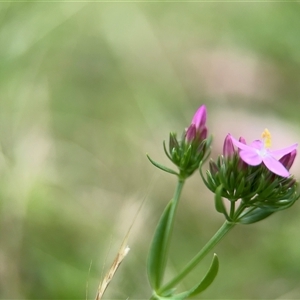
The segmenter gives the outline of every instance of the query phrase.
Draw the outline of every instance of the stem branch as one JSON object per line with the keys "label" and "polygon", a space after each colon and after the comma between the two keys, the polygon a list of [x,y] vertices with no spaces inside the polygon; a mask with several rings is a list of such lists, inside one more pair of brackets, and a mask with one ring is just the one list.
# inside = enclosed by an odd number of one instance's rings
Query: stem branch
{"label": "stem branch", "polygon": [[178,283],[195,268],[200,261],[206,256],[213,247],[217,245],[217,244],[226,234],[230,229],[234,227],[235,223],[230,223],[232,222],[225,221],[224,223],[216,233],[198,253],[186,266],[181,272],[168,283],[164,286],[163,286],[159,292],[159,294],[160,294],[168,290],[173,287]]}
{"label": "stem branch", "polygon": [[172,201],[172,204],[167,227],[168,227],[167,232],[165,239],[165,244],[164,253],[161,253],[161,255],[165,258],[164,260],[164,264],[166,265],[163,266],[164,270],[166,266],[169,249],[170,242],[173,229],[174,221],[176,212],[181,194],[185,180],[183,179],[179,179],[177,185],[174,195],[174,196],[171,201]]}

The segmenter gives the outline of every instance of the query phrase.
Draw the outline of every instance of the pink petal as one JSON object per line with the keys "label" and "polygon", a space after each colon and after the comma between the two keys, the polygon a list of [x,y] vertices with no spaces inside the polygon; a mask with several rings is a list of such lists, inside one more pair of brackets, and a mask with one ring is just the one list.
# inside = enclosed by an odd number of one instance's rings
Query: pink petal
{"label": "pink petal", "polygon": [[247,144],[245,138],[241,137],[239,138],[239,142],[244,143],[242,144]]}
{"label": "pink petal", "polygon": [[270,155],[268,155],[263,158],[263,161],[266,167],[272,172],[278,175],[283,177],[287,177],[290,175],[288,171],[277,159]]}
{"label": "pink petal", "polygon": [[234,145],[240,149],[245,150],[249,150],[250,152],[253,148],[245,144],[240,142],[237,140],[231,135],[230,136],[230,137]]}
{"label": "pink petal", "polygon": [[263,142],[260,140],[256,140],[252,142],[249,146],[259,150],[263,148]]}
{"label": "pink petal", "polygon": [[194,140],[196,136],[196,126],[193,124],[191,124],[186,131],[186,138],[187,142],[191,143]]}
{"label": "pink petal", "polygon": [[194,115],[191,123],[195,125],[196,127],[196,129],[198,129],[202,126],[205,125],[206,121],[207,114],[206,111],[206,107],[207,106],[203,105],[201,106],[200,106]]}
{"label": "pink petal", "polygon": [[262,163],[263,159],[262,158],[256,151],[257,150],[241,150],[239,154],[242,160],[249,165],[254,166],[256,166]]}
{"label": "pink petal", "polygon": [[277,150],[273,150],[269,151],[272,155],[278,156],[282,156],[291,152],[297,148],[298,144],[294,144],[290,146],[282,149]]}

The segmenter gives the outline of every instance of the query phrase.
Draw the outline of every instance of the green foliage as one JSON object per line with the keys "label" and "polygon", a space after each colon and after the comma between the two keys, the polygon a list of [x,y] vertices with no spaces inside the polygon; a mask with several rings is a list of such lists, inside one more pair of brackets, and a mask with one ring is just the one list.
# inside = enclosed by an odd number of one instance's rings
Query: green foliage
{"label": "green foliage", "polygon": [[188,291],[182,293],[174,296],[173,298],[175,299],[182,300],[187,298],[196,296],[201,293],[212,284],[218,272],[219,267],[219,263],[218,258],[216,254],[215,253],[210,267],[208,271],[199,284],[194,287]]}
{"label": "green foliage", "polygon": [[164,211],[157,226],[150,249],[149,254],[147,265],[148,275],[151,286],[154,290],[158,290],[161,287],[166,265],[167,255],[167,251],[169,240],[170,230],[171,232],[170,224],[171,218],[174,217],[174,213],[172,210],[172,205],[174,201],[172,200],[167,206]]}
{"label": "green foliage", "polygon": [[162,170],[163,171],[164,171],[171,174],[176,175],[178,176],[179,174],[171,169],[164,166],[158,163],[151,159],[149,155],[147,155],[147,157],[152,164],[156,167]]}
{"label": "green foliage", "polygon": [[210,286],[214,280],[218,272],[219,267],[219,263],[218,258],[216,254],[215,253],[210,267],[206,274],[201,281],[201,282],[194,287],[187,291],[178,294],[174,294],[175,289],[173,289],[169,291],[164,292],[164,296],[160,296],[155,293],[154,294],[151,299],[163,300],[172,299],[183,300],[188,298],[197,296],[198,295],[203,292],[206,288]]}

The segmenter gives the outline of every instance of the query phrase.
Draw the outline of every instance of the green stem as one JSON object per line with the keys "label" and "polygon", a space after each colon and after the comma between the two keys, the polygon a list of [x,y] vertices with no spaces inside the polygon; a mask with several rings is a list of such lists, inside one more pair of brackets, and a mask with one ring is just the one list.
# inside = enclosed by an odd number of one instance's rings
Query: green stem
{"label": "green stem", "polygon": [[[179,178],[175,192],[173,197],[171,201],[172,201],[172,204],[170,213],[170,217],[168,221],[168,227],[167,234],[165,242],[165,246],[166,245],[164,253],[161,253],[165,259],[164,261],[165,265],[166,265],[168,255],[169,247],[170,242],[173,229],[173,226],[176,212],[181,194],[185,181],[184,179]],[[164,266],[164,270],[165,268],[166,266]]]}
{"label": "green stem", "polygon": [[183,179],[179,178],[176,189],[174,193],[174,195],[172,200],[173,202],[172,207],[172,211],[171,213],[172,217],[170,221],[171,224],[175,223],[174,222],[174,218],[175,214],[179,201],[183,187],[184,183],[185,183],[185,179]]}
{"label": "green stem", "polygon": [[186,266],[179,274],[168,283],[164,286],[163,286],[159,292],[159,294],[160,294],[168,290],[173,287],[177,284],[196,267],[199,262],[209,253],[212,248],[216,246],[218,242],[222,239],[229,230],[234,227],[235,223],[231,223],[227,221],[225,221],[223,225],[220,228],[215,234],[200,251]]}

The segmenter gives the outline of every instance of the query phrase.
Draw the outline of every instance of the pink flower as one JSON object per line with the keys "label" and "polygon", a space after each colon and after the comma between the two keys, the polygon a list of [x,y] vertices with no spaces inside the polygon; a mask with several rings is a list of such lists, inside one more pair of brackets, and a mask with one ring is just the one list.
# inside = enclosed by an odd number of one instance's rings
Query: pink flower
{"label": "pink flower", "polygon": [[[260,165],[262,163],[272,172],[280,176],[284,177],[288,177],[290,174],[286,167],[290,167],[290,162],[292,163],[295,157],[296,153],[292,151],[296,149],[298,144],[294,144],[288,147],[278,150],[269,150],[271,143],[271,136],[269,131],[266,128],[262,135],[263,141],[259,140],[255,140],[249,145],[240,142],[231,136],[232,141],[234,145],[240,149],[239,155],[243,161],[249,165],[254,166]],[[290,154],[288,157],[289,163],[278,159],[275,157],[281,157]]]}

